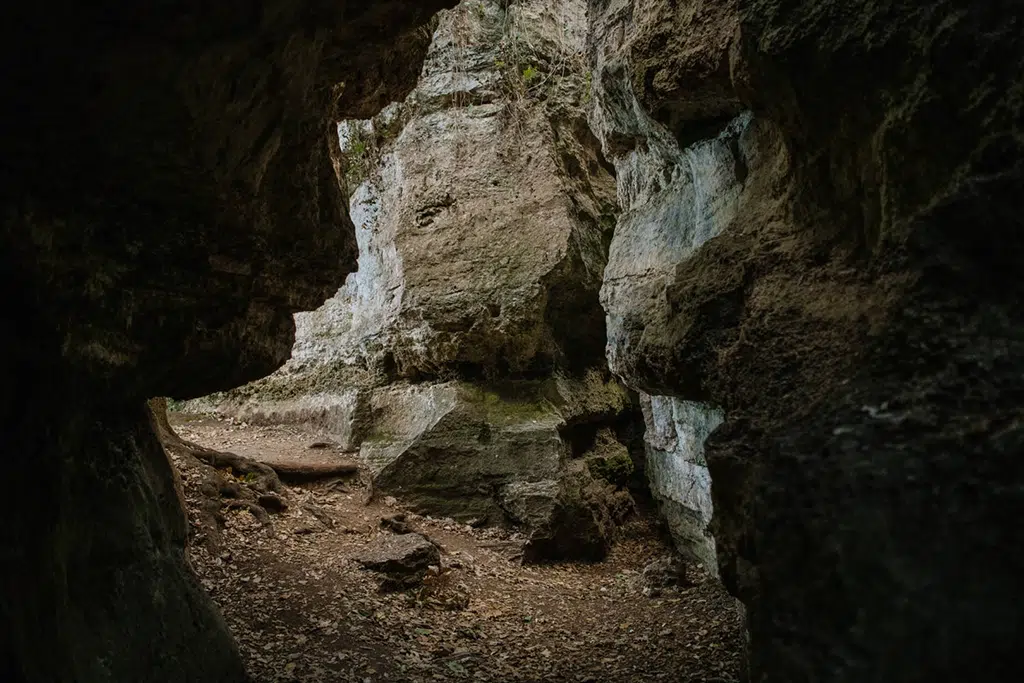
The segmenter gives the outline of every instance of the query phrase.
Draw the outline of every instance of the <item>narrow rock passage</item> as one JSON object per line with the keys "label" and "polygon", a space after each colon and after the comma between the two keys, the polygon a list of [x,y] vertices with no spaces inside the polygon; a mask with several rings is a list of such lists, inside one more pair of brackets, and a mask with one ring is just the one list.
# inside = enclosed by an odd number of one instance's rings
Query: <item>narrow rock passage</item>
{"label": "narrow rock passage", "polygon": [[[690,586],[662,587],[645,567],[671,553],[651,518],[642,516],[627,524],[607,561],[591,565],[522,566],[518,560],[523,539],[513,533],[406,514],[405,523],[441,547],[440,575],[432,571],[423,587],[405,592],[380,593],[381,575],[361,569],[356,558],[379,537],[397,531],[380,521],[403,513],[394,499],[368,501],[370,491],[357,481],[326,481],[288,488],[288,508],[265,526],[244,509],[225,511],[222,534],[199,525],[204,475],[189,463],[179,462],[192,525],[192,563],[201,581],[223,611],[255,681],[502,681],[737,681],[743,639],[741,617],[734,602],[716,582],[689,569]],[[272,451],[297,454],[317,438],[293,428],[251,426],[205,418],[196,420],[177,415],[172,417],[181,436],[204,445],[251,456]]]}

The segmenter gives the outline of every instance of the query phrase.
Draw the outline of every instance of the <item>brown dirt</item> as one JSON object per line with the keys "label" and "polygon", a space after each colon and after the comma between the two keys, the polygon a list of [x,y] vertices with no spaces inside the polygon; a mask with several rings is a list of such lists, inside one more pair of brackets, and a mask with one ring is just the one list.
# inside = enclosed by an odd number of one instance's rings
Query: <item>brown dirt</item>
{"label": "brown dirt", "polygon": [[[645,565],[671,552],[650,519],[644,517],[627,524],[609,558],[603,563],[523,566],[518,562],[523,539],[511,531],[471,528],[454,522],[408,515],[412,527],[442,546],[442,568],[422,589],[388,595],[378,591],[380,576],[360,569],[353,558],[378,535],[390,532],[380,527],[381,518],[402,511],[393,499],[369,501],[368,490],[358,483],[288,487],[289,508],[266,528],[244,509],[228,511],[216,554],[203,543],[208,532],[193,521],[192,563],[203,585],[222,608],[255,681],[357,681],[361,683],[441,681],[702,681],[737,681],[743,640],[741,613],[719,584],[691,569],[692,588],[651,589],[640,576]],[[318,438],[294,428],[262,427],[176,415],[172,417],[181,436],[207,446],[253,457],[274,449],[298,457]],[[201,502],[197,484],[205,477],[182,460],[182,478],[192,520]]]}

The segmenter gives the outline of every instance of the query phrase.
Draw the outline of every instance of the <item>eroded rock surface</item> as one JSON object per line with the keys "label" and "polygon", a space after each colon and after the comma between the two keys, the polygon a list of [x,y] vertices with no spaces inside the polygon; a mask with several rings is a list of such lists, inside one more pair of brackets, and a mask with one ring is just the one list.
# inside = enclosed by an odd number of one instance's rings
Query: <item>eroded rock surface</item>
{"label": "eroded rock surface", "polygon": [[372,120],[347,122],[340,128],[342,155],[360,247],[359,267],[336,297],[316,312],[298,316],[299,335],[287,370],[303,374],[309,365],[320,376],[327,361],[362,366],[390,377],[423,379],[456,372],[461,376],[547,375],[555,365],[582,369],[603,363],[604,317],[596,301],[615,209],[615,185],[587,126],[584,109],[588,95],[588,70],[584,55],[585,3],[576,0],[556,3],[469,0],[441,17],[418,86],[404,102],[394,104]]}
{"label": "eroded rock surface", "polygon": [[688,559],[700,562],[713,575],[717,570],[714,539],[709,527],[713,513],[710,476],[704,454],[704,444],[710,433],[722,423],[722,413],[702,403],[660,396],[651,397],[642,393],[641,398],[646,425],[645,444],[647,449],[646,472],[653,496],[658,502],[676,545]]}
{"label": "eroded rock surface", "polygon": [[246,677],[230,638],[214,608],[184,566],[185,520],[174,490],[172,472],[143,407],[150,396],[193,397],[260,377],[283,363],[293,342],[292,313],[319,305],[354,267],[356,250],[335,167],[333,124],[341,117],[368,116],[412,88],[427,42],[417,30],[443,2],[323,3],[281,0],[238,6],[183,3],[153,7],[117,1],[94,7],[36,3],[5,5],[0,18],[0,52],[7,84],[0,133],[3,143],[0,286],[12,295],[3,310],[0,400],[11,511],[0,535],[0,679],[7,681],[242,681]]}
{"label": "eroded rock surface", "polygon": [[[600,558],[609,546],[629,473],[611,486],[588,467],[569,467],[569,460],[588,456],[598,430],[623,437],[618,447],[628,454],[625,424],[639,417],[636,400],[606,371],[605,326],[598,296],[616,209],[615,183],[585,116],[592,89],[585,55],[586,7],[582,0],[564,2],[469,0],[440,15],[420,79],[412,93],[371,119],[346,121],[340,128],[341,159],[359,246],[359,267],[338,293],[318,310],[296,316],[297,337],[290,361],[272,376],[214,400],[217,409],[250,421],[296,421],[319,427],[368,463],[376,491],[396,495],[421,512],[481,523],[524,524],[535,537],[536,556]],[[534,495],[528,491],[551,491],[538,506]]]}
{"label": "eroded rock surface", "polygon": [[[703,441],[721,421],[721,410],[700,400],[681,401],[673,397],[673,383],[694,381],[677,375],[691,370],[676,361],[671,319],[679,303],[668,293],[680,265],[706,242],[727,228],[753,189],[745,184],[749,165],[757,162],[757,129],[752,116],[729,91],[729,83],[706,83],[721,56],[706,52],[724,36],[726,47],[731,26],[716,24],[730,14],[705,3],[674,10],[658,2],[638,10],[629,2],[591,8],[594,98],[590,121],[616,171],[620,207],[600,296],[607,318],[607,357],[612,371],[643,392],[649,482],[678,547],[689,559],[701,562],[714,573],[715,547],[708,526],[712,517],[711,481],[703,454]],[[677,104],[663,96],[671,78],[680,79],[687,98]],[[634,91],[633,82],[650,83],[658,95]],[[662,113],[664,121],[656,121],[649,109]]]}
{"label": "eroded rock surface", "polygon": [[704,448],[712,483],[716,548],[722,579],[747,604],[753,681],[921,681],[974,676],[1010,681],[1019,674],[1020,613],[1007,606],[1021,599],[1021,540],[1016,511],[1024,509],[1024,482],[1015,459],[1024,441],[1020,409],[1024,336],[1015,266],[1022,258],[1021,25],[1013,3],[806,2],[802,0],[653,3],[590,2],[596,132],[616,165],[623,212],[617,224],[601,297],[608,313],[609,361],[631,385],[660,400],[704,402],[725,414]]}

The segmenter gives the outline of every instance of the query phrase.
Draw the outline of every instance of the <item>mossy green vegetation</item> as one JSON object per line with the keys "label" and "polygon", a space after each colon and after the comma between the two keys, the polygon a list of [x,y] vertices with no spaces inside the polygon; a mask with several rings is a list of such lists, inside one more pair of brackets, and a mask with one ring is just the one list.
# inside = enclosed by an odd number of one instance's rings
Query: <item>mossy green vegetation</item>
{"label": "mossy green vegetation", "polygon": [[493,386],[465,385],[462,389],[466,401],[479,407],[486,422],[499,426],[538,420],[558,420],[555,406],[543,396],[539,385],[532,383],[522,387],[511,385],[499,387]]}
{"label": "mossy green vegetation", "polygon": [[618,487],[624,487],[629,481],[634,471],[634,464],[626,451],[605,456],[601,455],[592,457],[587,459],[587,465],[592,476],[602,479]]}

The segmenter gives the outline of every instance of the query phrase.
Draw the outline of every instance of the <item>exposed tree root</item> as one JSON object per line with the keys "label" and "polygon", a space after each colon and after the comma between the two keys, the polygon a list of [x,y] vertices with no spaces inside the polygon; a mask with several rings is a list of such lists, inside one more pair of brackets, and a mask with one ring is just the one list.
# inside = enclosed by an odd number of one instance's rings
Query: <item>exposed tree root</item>
{"label": "exposed tree root", "polygon": [[[170,427],[165,398],[155,398],[148,402],[154,429],[173,464],[175,459],[191,460],[198,470],[203,472],[204,480],[189,488],[191,492],[198,493],[200,500],[192,507],[199,513],[198,526],[211,532],[205,540],[213,548],[220,547],[219,531],[224,528],[223,512],[239,509],[249,511],[265,528],[271,525],[270,513],[280,513],[287,509],[286,490],[274,469],[262,463],[233,453],[214,450],[183,439]],[[184,488],[176,467],[174,467],[175,485],[184,509],[186,502]]]}

